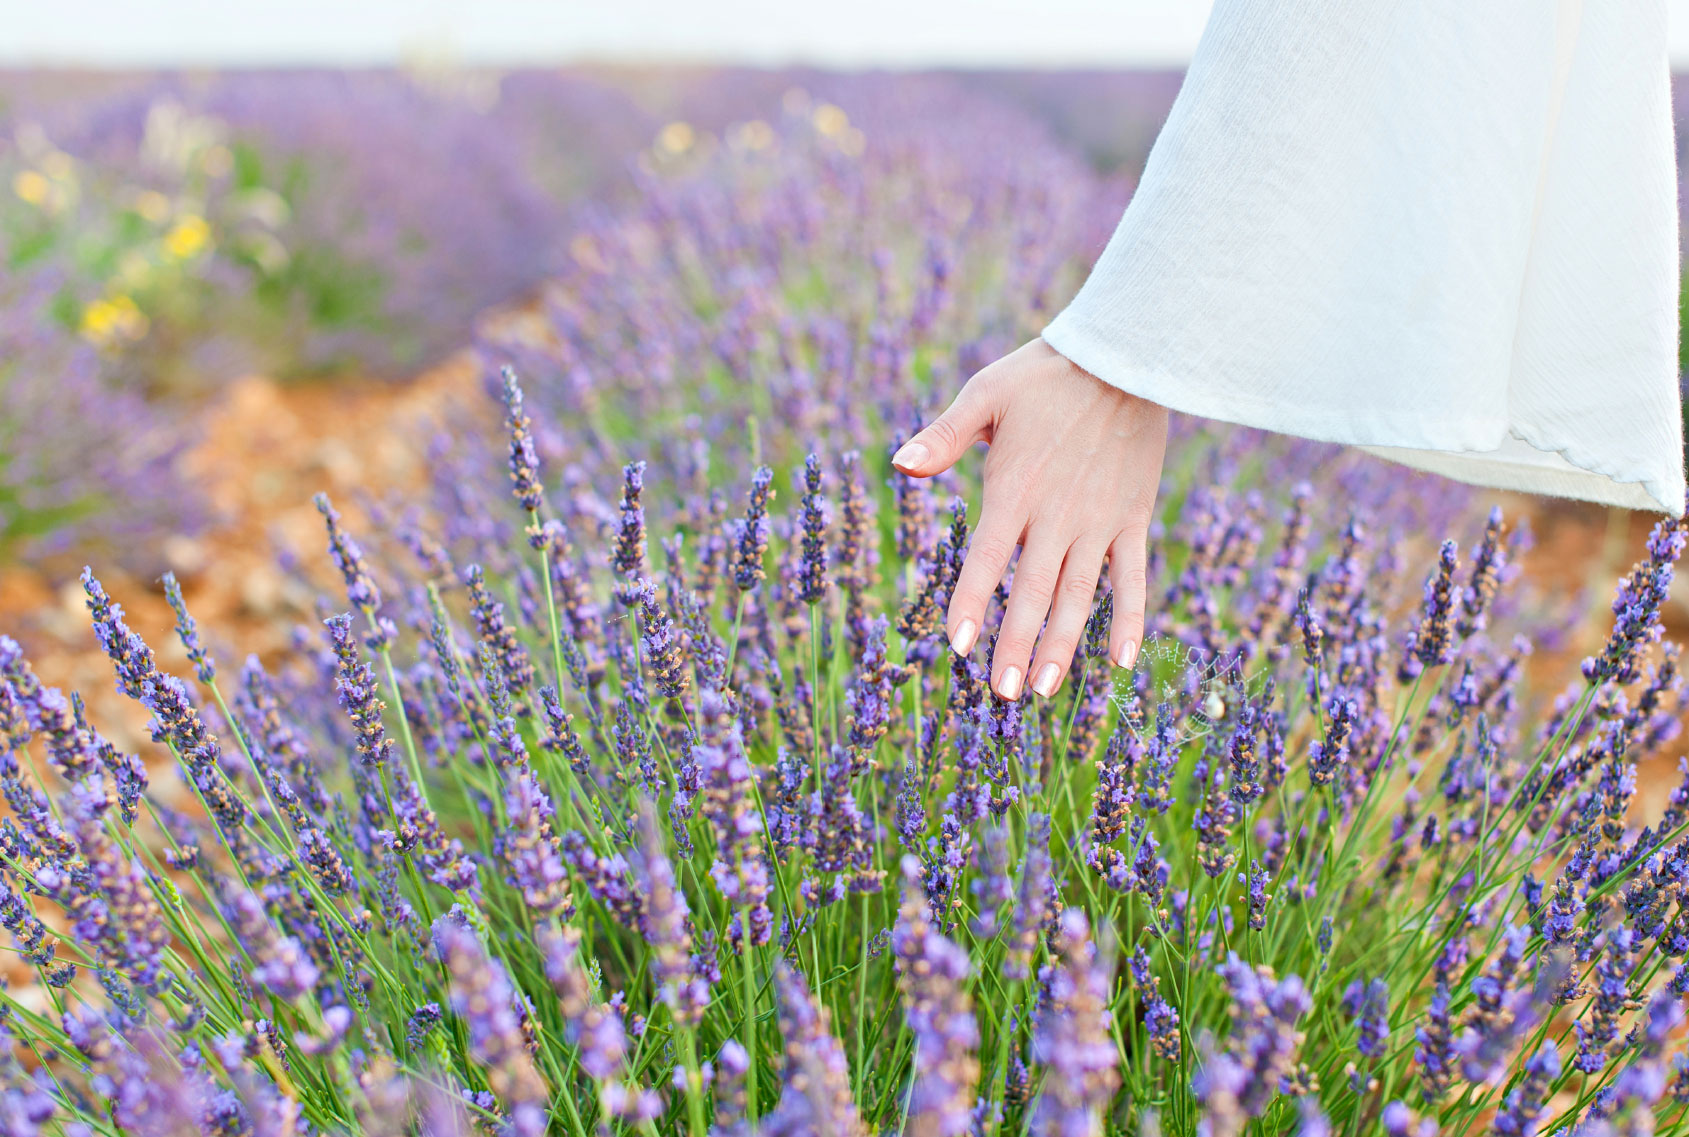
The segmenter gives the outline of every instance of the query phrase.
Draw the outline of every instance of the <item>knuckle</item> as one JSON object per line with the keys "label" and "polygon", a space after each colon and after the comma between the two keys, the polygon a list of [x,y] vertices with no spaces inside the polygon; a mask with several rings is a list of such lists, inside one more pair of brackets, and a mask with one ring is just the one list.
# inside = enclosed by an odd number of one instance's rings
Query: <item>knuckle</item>
{"label": "knuckle", "polygon": [[926,432],[945,452],[952,452],[959,448],[960,439],[958,431],[947,412],[945,416],[940,417],[929,425]]}
{"label": "knuckle", "polygon": [[991,532],[978,532],[970,541],[962,575],[964,579],[969,578],[971,568],[975,574],[991,576],[993,584],[1012,553],[1014,546],[1007,538]]}
{"label": "knuckle", "polygon": [[1064,578],[1061,587],[1061,595],[1063,599],[1088,607],[1093,599],[1096,589],[1096,581],[1093,577],[1082,575],[1071,575]]}
{"label": "knuckle", "polygon": [[1147,572],[1142,564],[1133,563],[1122,567],[1116,571],[1115,578],[1116,588],[1127,598],[1139,598],[1140,603],[1147,590]]}
{"label": "knuckle", "polygon": [[1040,564],[1016,568],[1012,589],[1015,594],[1036,598],[1047,598],[1051,595],[1056,584],[1056,572]]}

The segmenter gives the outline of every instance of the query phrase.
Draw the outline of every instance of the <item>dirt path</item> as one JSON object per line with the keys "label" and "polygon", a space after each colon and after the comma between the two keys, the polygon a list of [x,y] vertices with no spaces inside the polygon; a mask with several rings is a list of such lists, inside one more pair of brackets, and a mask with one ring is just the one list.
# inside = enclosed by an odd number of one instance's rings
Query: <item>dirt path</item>
{"label": "dirt path", "polygon": [[[187,474],[206,494],[215,523],[195,538],[165,537],[158,552],[177,576],[209,646],[239,649],[240,657],[221,660],[224,669],[234,669],[246,653],[281,650],[296,619],[310,615],[312,598],[279,571],[276,552],[284,548],[306,558],[323,554],[322,523],[310,500],[319,491],[328,492],[342,511],[355,518],[357,496],[416,487],[422,481],[427,441],[443,424],[469,416],[491,416],[470,359],[464,354],[403,383],[350,379],[289,385],[254,376],[233,382],[200,412],[202,444],[186,458]],[[144,744],[144,712],[115,692],[108,663],[94,642],[73,561],[44,568],[17,564],[0,573],[0,629],[23,640],[45,682],[84,692],[97,722],[130,749]],[[185,673],[186,659],[170,630],[174,622],[158,579],[141,579],[108,565],[94,564],[95,572],[128,613],[130,622],[156,649],[165,668]]]}

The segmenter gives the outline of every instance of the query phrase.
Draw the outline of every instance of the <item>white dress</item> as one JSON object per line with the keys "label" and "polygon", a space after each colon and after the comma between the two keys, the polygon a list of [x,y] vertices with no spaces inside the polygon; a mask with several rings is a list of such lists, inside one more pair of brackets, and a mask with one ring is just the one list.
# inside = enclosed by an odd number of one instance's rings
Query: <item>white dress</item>
{"label": "white dress", "polygon": [[1685,497],[1677,361],[1679,243],[1664,0],[1218,0],[1180,93],[1120,225],[1081,291],[1042,333],[1053,348],[1106,382],[1178,411],[1363,448],[1395,461],[1474,483],[1681,513]]}

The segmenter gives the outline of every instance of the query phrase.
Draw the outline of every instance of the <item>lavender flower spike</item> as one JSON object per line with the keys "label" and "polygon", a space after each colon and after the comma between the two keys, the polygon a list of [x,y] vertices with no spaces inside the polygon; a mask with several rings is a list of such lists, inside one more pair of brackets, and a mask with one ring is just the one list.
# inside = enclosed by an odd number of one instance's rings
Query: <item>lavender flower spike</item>
{"label": "lavender flower spike", "polygon": [[1668,596],[1675,565],[1686,547],[1685,519],[1665,519],[1656,524],[1647,542],[1648,558],[1637,564],[1621,582],[1611,608],[1615,616],[1613,630],[1601,654],[1584,661],[1582,668],[1585,678],[1593,682],[1611,681],[1625,685],[1636,678],[1638,657],[1642,647],[1661,638],[1660,611]]}
{"label": "lavender flower spike", "polygon": [[385,765],[392,755],[393,743],[386,735],[381,716],[384,704],[376,693],[377,683],[372,668],[358,658],[357,646],[351,635],[351,615],[342,613],[325,621],[337,661],[335,687],[339,703],[351,719],[356,733],[358,754],[365,765],[376,769]]}
{"label": "lavender flower spike", "polygon": [[780,1035],[785,1045],[785,1067],[782,1073],[780,1098],[761,1124],[766,1133],[826,1137],[866,1137],[867,1130],[852,1098],[849,1069],[842,1044],[830,1030],[828,1009],[814,997],[804,978],[783,961],[776,965],[775,990],[779,1013]]}
{"label": "lavender flower spike", "polygon": [[166,572],[162,579],[167,601],[176,616],[175,630],[195,670],[195,675],[201,683],[210,684],[215,680],[215,664],[200,641],[196,623],[187,609],[179,583],[173,572]]}
{"label": "lavender flower spike", "polygon": [[518,994],[502,964],[489,955],[474,932],[449,916],[438,918],[433,927],[434,946],[449,979],[451,1009],[463,1023],[468,1037],[468,1051],[484,1068],[488,1086],[508,1106],[511,1132],[519,1137],[541,1137],[547,1127],[548,1088],[536,1070],[526,1044],[522,1021],[515,1004]]}
{"label": "lavender flower spike", "polygon": [[1119,1055],[1110,1033],[1108,1010],[1112,980],[1109,967],[1099,958],[1085,916],[1079,909],[1065,909],[1059,920],[1057,959],[1039,975],[1048,999],[1041,1006],[1035,1024],[1032,1050],[1034,1061],[1045,1069],[1045,1080],[1031,1119],[1031,1132],[1042,1137],[1100,1137],[1109,1106],[1120,1084]]}
{"label": "lavender flower spike", "polygon": [[967,952],[934,928],[921,882],[922,864],[912,856],[904,856],[902,864],[904,879],[903,902],[892,938],[909,1027],[916,1041],[914,1083],[910,1093],[907,1132],[918,1137],[958,1137],[972,1131],[974,1087],[979,1077],[978,1047],[979,1033],[967,987],[969,964]]}
{"label": "lavender flower spike", "polygon": [[509,434],[509,470],[513,495],[525,511],[531,515],[538,511],[543,502],[538,459],[529,417],[525,413],[523,391],[514,369],[507,365],[500,370],[506,414],[505,424]]}

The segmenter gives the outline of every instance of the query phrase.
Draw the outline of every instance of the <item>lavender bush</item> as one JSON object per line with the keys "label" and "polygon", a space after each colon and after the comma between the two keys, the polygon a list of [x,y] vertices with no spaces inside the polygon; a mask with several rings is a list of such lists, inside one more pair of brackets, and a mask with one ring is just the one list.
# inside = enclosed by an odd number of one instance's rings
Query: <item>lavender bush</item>
{"label": "lavender bush", "polygon": [[1487,1117],[1501,1133],[1631,1133],[1682,1122],[1687,786],[1657,818],[1632,818],[1637,766],[1675,741],[1683,680],[1658,622],[1685,530],[1663,521],[1619,590],[1610,637],[1558,699],[1534,698],[1520,682],[1531,623],[1518,608],[1514,534],[1499,514],[1417,572],[1398,572],[1358,521],[1323,527],[1300,488],[1277,518],[1222,487],[1192,486],[1158,544],[1157,635],[1130,674],[1105,661],[1106,593],[1075,679],[1051,701],[1003,703],[986,686],[990,634],[971,659],[949,653],[939,619],[968,534],[966,509],[852,451],[659,503],[632,462],[608,517],[582,510],[540,466],[521,383],[503,375],[508,517],[446,530],[398,519],[369,551],[328,499],[318,499],[340,595],[283,661],[220,661],[170,585],[193,682],[167,673],[92,572],[83,575],[94,631],[188,797],[101,734],[77,698],[42,685],[14,643],[1,639],[3,921],[35,980],[6,994],[5,1124],[11,1132],[1010,1133],[1464,1132]]}

